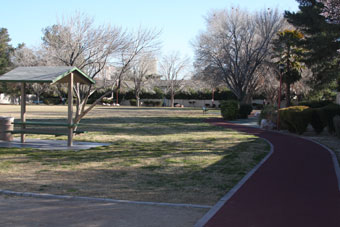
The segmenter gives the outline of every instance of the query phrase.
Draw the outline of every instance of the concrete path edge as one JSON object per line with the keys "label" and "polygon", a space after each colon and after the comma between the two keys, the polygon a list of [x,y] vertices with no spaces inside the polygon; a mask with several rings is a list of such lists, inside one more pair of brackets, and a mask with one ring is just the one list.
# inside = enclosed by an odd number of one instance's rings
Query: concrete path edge
{"label": "concrete path edge", "polygon": [[326,146],[320,143],[319,142],[309,138],[301,137],[302,138],[310,141],[315,143],[319,145],[325,149],[330,153],[332,159],[335,172],[337,177],[338,187],[339,193],[340,191],[340,168],[338,159],[334,151],[329,148]]}
{"label": "concrete path edge", "polygon": [[335,171],[338,184],[338,189],[340,193],[340,167],[338,159],[334,151],[325,145],[311,138],[309,138],[299,135],[283,132],[282,131],[268,130],[269,131],[280,134],[292,136],[307,140],[319,145],[320,146],[327,150],[330,153],[334,168]]}
{"label": "concrete path edge", "polygon": [[171,203],[154,202],[136,201],[124,200],[120,200],[105,198],[84,197],[80,196],[71,196],[63,195],[45,194],[38,193],[24,192],[18,192],[7,190],[0,190],[0,194],[11,196],[30,197],[36,198],[55,199],[67,200],[86,201],[98,202],[117,203],[133,204],[144,205],[163,206],[176,207],[197,208],[204,208],[208,209],[212,208],[212,206],[204,205],[193,204]]}
{"label": "concrete path edge", "polygon": [[274,151],[274,147],[272,143],[268,140],[263,138],[259,138],[267,142],[270,146],[270,150],[268,154],[250,171],[225,195],[201,218],[194,226],[195,227],[203,227],[218,211],[223,205],[227,203],[230,198],[239,190],[254,173],[268,160],[273,153]]}

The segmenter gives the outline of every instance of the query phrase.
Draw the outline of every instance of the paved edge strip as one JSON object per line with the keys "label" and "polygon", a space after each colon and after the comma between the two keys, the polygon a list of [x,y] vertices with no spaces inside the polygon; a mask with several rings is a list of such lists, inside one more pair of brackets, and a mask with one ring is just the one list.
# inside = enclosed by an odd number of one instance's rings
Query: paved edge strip
{"label": "paved edge strip", "polygon": [[274,151],[274,147],[272,143],[268,140],[260,137],[258,138],[261,139],[267,142],[270,146],[270,150],[268,154],[262,159],[260,163],[259,163],[251,170],[225,195],[201,218],[194,226],[195,227],[203,227],[218,211],[223,205],[227,203],[230,198],[239,190],[254,173],[266,162],[273,153]]}
{"label": "paved edge strip", "polygon": [[192,204],[172,203],[152,202],[136,201],[124,200],[120,200],[105,198],[84,197],[78,196],[57,195],[51,194],[45,194],[26,192],[18,192],[6,190],[0,190],[0,194],[12,196],[29,197],[37,198],[54,199],[69,200],[82,201],[101,202],[118,203],[131,204],[146,205],[161,206],[176,207],[197,208],[203,208],[208,209],[212,208],[212,206],[204,205]]}
{"label": "paved edge strip", "polygon": [[339,162],[336,155],[334,151],[325,145],[320,143],[319,142],[309,138],[301,137],[302,138],[310,141],[315,143],[319,145],[325,149],[330,153],[333,163],[333,164],[335,171],[336,175],[338,184],[338,189],[340,193],[340,169]]}

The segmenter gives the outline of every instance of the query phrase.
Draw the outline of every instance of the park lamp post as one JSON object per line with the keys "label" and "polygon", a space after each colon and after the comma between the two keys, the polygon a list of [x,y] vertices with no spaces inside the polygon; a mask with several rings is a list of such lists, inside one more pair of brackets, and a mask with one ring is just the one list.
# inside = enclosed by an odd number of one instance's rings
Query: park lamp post
{"label": "park lamp post", "polygon": [[279,64],[279,65],[280,81],[278,95],[278,104],[277,119],[277,130],[280,130],[280,119],[279,110],[281,106],[281,93],[282,81],[282,77],[284,69],[284,64]]}

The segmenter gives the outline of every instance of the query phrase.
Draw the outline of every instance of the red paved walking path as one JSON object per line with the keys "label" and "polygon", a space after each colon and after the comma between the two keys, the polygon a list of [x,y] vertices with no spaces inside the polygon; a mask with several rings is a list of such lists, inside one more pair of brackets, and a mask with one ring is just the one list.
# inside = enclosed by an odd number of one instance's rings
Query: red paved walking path
{"label": "red paved walking path", "polygon": [[340,193],[338,187],[338,183],[332,159],[330,154],[326,149],[319,145],[310,141],[297,137],[225,122],[220,119],[211,119],[208,121],[212,124],[226,127],[258,136],[268,140],[274,145],[274,152],[270,157],[254,174],[223,206],[204,226],[251,227],[330,227],[340,227]]}

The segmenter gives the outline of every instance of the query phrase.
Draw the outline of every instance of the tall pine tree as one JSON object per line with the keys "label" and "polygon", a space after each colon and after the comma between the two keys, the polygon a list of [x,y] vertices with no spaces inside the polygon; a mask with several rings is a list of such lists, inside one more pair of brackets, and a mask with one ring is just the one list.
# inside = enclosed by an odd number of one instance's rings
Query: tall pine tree
{"label": "tall pine tree", "polygon": [[0,28],[0,75],[3,74],[8,71],[11,64],[10,59],[10,54],[13,49],[9,43],[11,40],[9,37],[9,36],[8,32],[6,28]]}
{"label": "tall pine tree", "polygon": [[315,0],[297,0],[299,3],[299,7],[300,11],[296,12],[285,12],[285,18],[303,33],[305,37],[301,44],[303,48],[307,50],[304,55],[304,59],[307,66],[312,70],[314,77],[314,87],[319,89],[327,86],[339,77],[339,66],[340,60],[338,51],[340,48],[340,25],[335,23],[331,23],[330,20],[325,17],[324,12],[325,7],[322,2]]}
{"label": "tall pine tree", "polygon": [[287,107],[291,105],[291,85],[301,79],[302,61],[302,57],[304,50],[297,45],[301,42],[303,38],[303,34],[296,30],[285,30],[278,33],[278,37],[274,40],[273,44],[274,48],[273,48],[275,53],[273,57],[279,60],[275,63],[284,65],[284,69],[282,77],[282,80],[286,87],[286,105]]}

